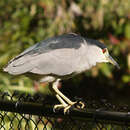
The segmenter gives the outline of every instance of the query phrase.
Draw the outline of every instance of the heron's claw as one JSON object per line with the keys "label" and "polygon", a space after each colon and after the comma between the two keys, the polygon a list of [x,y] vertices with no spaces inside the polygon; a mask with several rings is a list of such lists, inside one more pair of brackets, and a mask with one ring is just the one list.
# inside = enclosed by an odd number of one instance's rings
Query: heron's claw
{"label": "heron's claw", "polygon": [[74,106],[79,109],[83,109],[85,107],[85,103],[81,101],[76,101],[78,102],[75,102]]}
{"label": "heron's claw", "polygon": [[53,110],[54,114],[55,113],[59,111],[59,108],[56,108],[54,105]]}
{"label": "heron's claw", "polygon": [[70,112],[70,110],[72,107],[73,106],[69,105],[65,108],[64,109],[64,114],[69,114]]}
{"label": "heron's claw", "polygon": [[53,111],[56,112],[57,112],[61,109],[67,107],[67,106],[62,105],[64,104],[57,104],[59,105],[55,105],[53,108]]}
{"label": "heron's claw", "polygon": [[75,103],[75,107],[79,109],[83,109],[86,105],[85,106],[85,102],[83,102],[82,98],[75,97],[76,102]]}

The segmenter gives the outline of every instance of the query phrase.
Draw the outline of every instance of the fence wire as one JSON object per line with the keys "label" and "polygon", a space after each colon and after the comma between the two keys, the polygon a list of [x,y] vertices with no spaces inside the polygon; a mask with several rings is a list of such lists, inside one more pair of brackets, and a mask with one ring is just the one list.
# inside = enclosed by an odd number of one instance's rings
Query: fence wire
{"label": "fence wire", "polygon": [[130,130],[130,118],[129,107],[127,106],[119,106],[113,105],[105,100],[100,100],[102,101],[97,102],[93,100],[87,100],[86,106],[85,110],[79,110],[75,108],[71,109],[69,114],[64,115],[62,110],[55,112],[53,112],[53,105],[55,104],[54,100],[48,98],[46,99],[43,95],[37,94],[32,96],[32,95],[22,93],[15,92],[11,94],[10,92],[10,94],[6,92],[0,92],[0,130]]}

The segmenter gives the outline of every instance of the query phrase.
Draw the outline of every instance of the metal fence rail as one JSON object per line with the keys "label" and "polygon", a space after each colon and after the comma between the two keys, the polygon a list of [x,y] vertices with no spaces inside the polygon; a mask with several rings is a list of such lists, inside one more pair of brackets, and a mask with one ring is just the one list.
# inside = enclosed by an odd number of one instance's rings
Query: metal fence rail
{"label": "metal fence rail", "polygon": [[105,101],[100,101],[100,105],[94,101],[88,101],[87,104],[87,108],[84,110],[79,110],[75,108],[71,109],[69,114],[64,115],[62,110],[56,112],[53,112],[53,108],[52,104],[47,103],[46,99],[41,95],[33,95],[33,96],[26,94],[22,94],[15,92],[12,94],[0,92],[0,130],[53,130],[104,130],[129,130],[130,128],[130,117],[129,108],[125,106],[124,107],[120,106],[116,106],[109,103]]}

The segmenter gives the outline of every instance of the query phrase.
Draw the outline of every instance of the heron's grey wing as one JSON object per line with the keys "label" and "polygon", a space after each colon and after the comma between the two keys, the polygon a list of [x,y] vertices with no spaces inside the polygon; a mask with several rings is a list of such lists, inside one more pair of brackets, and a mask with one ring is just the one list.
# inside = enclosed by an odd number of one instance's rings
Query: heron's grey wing
{"label": "heron's grey wing", "polygon": [[75,49],[70,49],[66,48],[68,49],[60,49],[54,50],[48,53],[44,53],[37,55],[27,55],[23,56],[16,60],[15,60],[7,66],[5,71],[7,71],[11,74],[15,75],[22,74],[28,72],[30,72],[42,75],[47,75],[52,74],[62,76],[67,75],[73,73],[77,69],[76,67],[78,63],[77,62],[79,59],[77,53]]}
{"label": "heron's grey wing", "polygon": [[[27,49],[17,56],[8,62],[8,65],[3,69],[5,72],[9,72],[11,74],[15,75],[24,73],[31,69],[33,66],[34,65],[28,64],[27,65],[26,63],[30,61],[32,57],[33,56],[28,55],[28,53],[33,51],[34,49],[38,47],[40,43],[38,43],[36,44],[31,47]],[[25,66],[24,64],[26,64]]]}
{"label": "heron's grey wing", "polygon": [[17,75],[22,74],[30,70],[34,67],[33,63],[32,65],[30,61],[31,61],[32,57],[31,57],[28,55],[29,56],[25,55],[27,56],[23,56],[18,59],[16,59],[9,63],[8,64],[3,70],[6,72],[7,72],[13,75]]}
{"label": "heron's grey wing", "polygon": [[[74,54],[72,50],[78,50],[83,42],[83,41],[82,37],[72,34],[66,34],[68,35],[64,35],[56,37],[55,37],[45,40],[40,43],[36,44],[23,52],[12,60],[11,60],[6,68],[4,68],[4,71],[8,72],[11,74],[15,75],[22,74],[29,71],[35,73],[42,74],[46,74],[53,73],[58,75],[62,75],[70,73],[74,71],[74,64],[75,61],[73,60],[73,64],[72,61],[73,58],[77,56]],[[67,54],[64,54],[65,53]]]}
{"label": "heron's grey wing", "polygon": [[28,55],[35,55],[48,52],[52,50],[63,48],[78,48],[80,47],[80,43],[83,41],[82,37],[75,34],[65,34],[63,35],[50,38],[47,39],[36,44],[29,48],[28,48],[19,55],[14,58],[8,62],[10,63],[18,59],[23,56]]}
{"label": "heron's grey wing", "polygon": [[41,44],[39,43],[36,44],[28,48],[21,53],[17,56],[11,60],[10,60],[8,64],[14,61],[15,60],[16,60],[23,56],[27,54],[36,48]]}
{"label": "heron's grey wing", "polygon": [[24,73],[31,70],[34,66],[34,64],[30,64],[32,63],[30,61],[35,57],[33,56],[37,55],[42,52],[43,53],[47,52],[48,51],[47,47],[48,43],[44,41],[43,41],[41,42],[40,42],[36,44],[29,48],[28,48],[20,54],[8,62],[8,65],[4,68],[3,69],[4,71],[9,73],[13,75],[23,74]]}
{"label": "heron's grey wing", "polygon": [[60,49],[58,50],[54,50],[49,53],[45,53],[37,56],[36,55],[35,60],[31,61],[31,64],[35,64],[35,67],[29,72],[45,75],[50,74],[59,75],[57,76],[62,76],[70,74],[74,72],[75,72],[76,66],[75,66],[78,59],[78,57],[76,57],[76,53],[75,49]]}

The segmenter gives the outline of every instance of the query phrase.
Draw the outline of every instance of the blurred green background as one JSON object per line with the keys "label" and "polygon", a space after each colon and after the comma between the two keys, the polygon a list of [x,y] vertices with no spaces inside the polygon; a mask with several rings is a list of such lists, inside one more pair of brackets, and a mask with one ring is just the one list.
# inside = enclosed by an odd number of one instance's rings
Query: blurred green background
{"label": "blurred green background", "polygon": [[[69,80],[63,82],[63,89],[65,94],[69,97],[73,97],[75,96],[83,98],[106,98],[111,100],[111,101],[123,103],[129,103],[130,99],[130,0],[36,0],[1,0],[0,3],[0,87],[1,91],[12,91],[17,90],[35,94],[36,90],[33,86],[33,82],[26,77],[22,76],[19,77],[13,76],[3,72],[2,69],[7,63],[9,60],[17,55],[25,49],[42,40],[53,36],[71,32],[74,32],[83,36],[99,40],[105,44],[106,44],[110,52],[113,57],[120,65],[121,69],[119,70],[110,64],[99,64],[91,70],[81,75]],[[37,89],[37,91],[46,93],[48,92],[43,85]]]}

